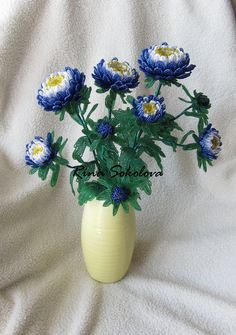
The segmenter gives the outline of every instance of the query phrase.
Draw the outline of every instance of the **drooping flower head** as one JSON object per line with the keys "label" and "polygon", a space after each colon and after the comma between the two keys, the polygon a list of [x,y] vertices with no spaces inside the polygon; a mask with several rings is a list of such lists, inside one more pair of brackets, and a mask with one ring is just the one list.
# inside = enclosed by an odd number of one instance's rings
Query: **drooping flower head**
{"label": "drooping flower head", "polygon": [[139,76],[136,70],[132,68],[127,62],[120,62],[117,57],[107,62],[103,58],[94,68],[94,72],[92,76],[95,80],[95,84],[101,88],[105,90],[111,89],[116,92],[121,93],[126,93],[131,91],[129,90],[138,86],[139,82],[138,83]]}
{"label": "drooping flower head", "polygon": [[170,46],[165,42],[160,45],[153,45],[148,48],[142,50],[142,52],[138,61],[140,66],[140,70],[144,72],[146,76],[154,78],[156,80],[170,81],[174,79],[182,79],[190,76],[191,72],[195,67],[195,65],[189,65],[190,61],[189,54],[184,52],[183,48],[179,48],[174,46]]}
{"label": "drooping flower head", "polygon": [[42,167],[48,165],[55,156],[56,154],[55,150],[52,147],[52,137],[50,133],[48,133],[46,140],[39,136],[36,136],[34,140],[33,140],[28,144],[26,145],[26,149],[25,160],[27,165],[34,167]]}
{"label": "drooping flower head", "polygon": [[218,131],[209,124],[204,130],[200,136],[199,139],[199,143],[201,147],[201,152],[203,156],[209,159],[214,160],[212,159],[217,159],[218,155],[221,150],[221,144],[222,146],[221,137]]}
{"label": "drooping flower head", "polygon": [[84,87],[85,75],[77,69],[73,69],[69,67],[65,67],[64,71],[53,73],[48,76],[45,81],[41,85],[41,87],[38,91],[37,99],[39,104],[43,107],[45,111],[56,111],[60,110],[73,100],[79,100],[80,96],[81,89]]}
{"label": "drooping flower head", "polygon": [[194,90],[194,99],[192,99],[192,101],[196,109],[204,109],[206,110],[210,108],[211,106],[210,99],[205,95],[201,92],[196,92],[196,90]]}
{"label": "drooping flower head", "polygon": [[109,122],[101,120],[100,119],[97,123],[96,128],[98,134],[103,138],[109,137],[108,136],[113,134],[114,130],[114,128]]}
{"label": "drooping flower head", "polygon": [[132,105],[133,103],[133,111],[134,115],[144,122],[152,123],[157,121],[161,119],[165,114],[165,111],[166,107],[164,103],[164,98],[159,96],[160,97],[156,97],[152,95],[148,95],[150,96],[141,96],[137,97],[137,100],[134,99]]}
{"label": "drooping flower head", "polygon": [[115,186],[112,191],[111,197],[112,199],[117,205],[126,200],[127,200],[128,196],[129,196],[130,192],[127,188],[118,186]]}

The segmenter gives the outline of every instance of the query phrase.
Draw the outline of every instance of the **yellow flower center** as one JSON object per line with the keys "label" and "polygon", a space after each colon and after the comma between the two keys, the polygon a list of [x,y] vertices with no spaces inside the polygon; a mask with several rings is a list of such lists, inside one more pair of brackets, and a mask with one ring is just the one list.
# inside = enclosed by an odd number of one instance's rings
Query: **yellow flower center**
{"label": "yellow flower center", "polygon": [[157,47],[155,50],[155,53],[161,56],[169,57],[170,56],[174,54],[175,53],[179,53],[179,52],[176,48],[164,47],[165,48],[161,47]]}
{"label": "yellow flower center", "polygon": [[219,143],[219,142],[218,138],[214,136],[211,141],[212,145],[211,147],[213,150],[216,149]]}
{"label": "yellow flower center", "polygon": [[36,144],[32,149],[33,156],[35,156],[39,154],[43,151],[43,146],[39,144]]}
{"label": "yellow flower center", "polygon": [[116,60],[113,60],[108,63],[108,67],[112,69],[114,72],[118,72],[121,76],[124,76],[125,74],[129,75],[131,74],[129,68],[128,64],[124,62],[120,62]]}
{"label": "yellow flower center", "polygon": [[59,74],[57,75],[51,76],[47,81],[46,87],[48,88],[51,87],[57,86],[61,84],[64,78],[65,77],[61,74]]}
{"label": "yellow flower center", "polygon": [[152,115],[156,113],[156,106],[154,102],[149,102],[147,103],[143,103],[142,108],[143,106],[143,110],[145,114],[149,114]]}

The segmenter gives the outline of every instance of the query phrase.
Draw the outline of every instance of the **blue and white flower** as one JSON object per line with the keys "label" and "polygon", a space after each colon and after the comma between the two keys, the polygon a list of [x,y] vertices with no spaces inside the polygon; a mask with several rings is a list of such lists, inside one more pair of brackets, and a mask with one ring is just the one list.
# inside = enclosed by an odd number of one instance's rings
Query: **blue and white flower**
{"label": "blue and white flower", "polygon": [[95,80],[95,84],[101,88],[105,90],[111,89],[116,92],[121,93],[126,93],[131,91],[129,90],[138,86],[139,82],[138,83],[139,75],[136,70],[132,68],[127,62],[120,62],[117,57],[107,62],[103,58],[94,68],[94,72],[92,76]]}
{"label": "blue and white flower", "polygon": [[101,120],[100,119],[97,123],[96,128],[98,134],[103,138],[105,138],[113,134],[114,130],[114,128],[109,122]]}
{"label": "blue and white flower", "polygon": [[133,112],[136,117],[145,122],[152,123],[157,121],[161,119],[165,114],[166,107],[164,103],[164,98],[162,97],[158,97],[151,95],[147,96],[140,96],[133,100]]}
{"label": "blue and white flower", "polygon": [[175,46],[169,46],[166,42],[159,45],[153,45],[143,50],[138,61],[140,66],[140,70],[144,72],[147,77],[151,77],[156,80],[169,81],[176,79],[182,79],[190,76],[191,72],[195,67],[195,65],[190,64],[190,59],[189,54],[184,52],[183,48],[179,48]]}
{"label": "blue and white flower", "polygon": [[80,93],[84,85],[85,79],[85,75],[77,69],[73,69],[69,67],[65,67],[64,71],[53,73],[48,76],[45,81],[41,85],[41,87],[38,91],[37,99],[39,104],[43,107],[45,111],[58,111],[60,110],[73,100],[78,100],[80,97]]}
{"label": "blue and white flower", "polygon": [[211,124],[209,124],[204,130],[200,136],[199,139],[199,144],[201,148],[201,152],[202,156],[211,160],[216,159],[217,159],[218,155],[221,150],[221,144],[222,146],[221,137],[219,134],[219,131],[214,128],[213,129]]}
{"label": "blue and white flower", "polygon": [[128,197],[130,193],[130,191],[126,188],[118,186],[115,186],[112,191],[111,197],[113,202],[117,205],[118,205],[122,202],[123,202],[128,199]]}
{"label": "blue and white flower", "polygon": [[35,168],[40,167],[46,166],[46,165],[50,164],[51,160],[55,157],[56,153],[52,146],[52,138],[51,133],[48,133],[46,140],[39,136],[36,136],[34,140],[33,140],[28,144],[26,146],[26,151],[25,158],[26,164]]}

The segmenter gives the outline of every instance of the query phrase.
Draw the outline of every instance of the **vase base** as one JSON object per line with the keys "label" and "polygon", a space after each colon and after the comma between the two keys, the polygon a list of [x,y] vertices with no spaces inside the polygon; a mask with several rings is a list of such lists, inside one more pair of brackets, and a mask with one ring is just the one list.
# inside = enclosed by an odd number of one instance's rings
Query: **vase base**
{"label": "vase base", "polygon": [[121,276],[120,276],[116,278],[104,278],[96,276],[91,274],[87,271],[87,272],[91,278],[97,282],[104,284],[110,284],[115,283],[121,281],[125,276],[126,278],[126,276],[128,272],[128,271],[127,269],[126,273]]}

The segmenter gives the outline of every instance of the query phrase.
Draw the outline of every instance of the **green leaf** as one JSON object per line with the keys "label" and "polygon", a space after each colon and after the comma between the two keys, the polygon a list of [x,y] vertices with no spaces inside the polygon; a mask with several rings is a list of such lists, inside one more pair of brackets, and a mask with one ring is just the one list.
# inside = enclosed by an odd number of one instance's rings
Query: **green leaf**
{"label": "green leaf", "polygon": [[79,138],[75,144],[74,147],[75,148],[72,155],[73,159],[77,159],[76,160],[81,157],[84,153],[86,146],[89,146],[89,144],[87,136],[83,136]]}
{"label": "green leaf", "polygon": [[95,91],[100,94],[101,94],[106,92],[107,90],[108,89],[99,88]]}
{"label": "green leaf", "polygon": [[64,148],[68,140],[67,138],[61,145],[59,151],[60,156],[61,155]]}
{"label": "green leaf", "polygon": [[55,134],[54,130],[50,132],[51,134],[52,144],[54,141]]}
{"label": "green leaf", "polygon": [[191,103],[191,101],[186,100],[180,97],[178,99],[186,103]]}
{"label": "green leaf", "polygon": [[95,104],[91,109],[88,114],[86,118],[86,121],[96,109],[98,106],[98,104]]}
{"label": "green leaf", "polygon": [[190,131],[186,133],[183,137],[180,142],[180,144],[183,144],[189,135],[194,134],[194,132],[195,131],[191,130]]}
{"label": "green leaf", "polygon": [[127,202],[123,202],[121,203],[123,208],[126,213],[129,213],[129,206]]}
{"label": "green leaf", "polygon": [[132,105],[133,101],[135,98],[133,96],[129,95],[126,97],[126,101],[130,104]]}
{"label": "green leaf", "polygon": [[142,191],[144,191],[147,195],[151,195],[152,191],[151,185],[152,185],[150,180],[147,177],[145,181],[144,179],[141,183],[140,180],[137,184],[137,187]]}
{"label": "green leaf", "polygon": [[197,157],[198,163],[198,167],[201,168],[202,164],[202,158],[199,154],[198,152]]}
{"label": "green leaf", "polygon": [[116,93],[114,91],[110,90],[109,94],[106,96],[105,101],[105,106],[106,106],[108,110],[113,110],[115,102],[116,97]]}
{"label": "green leaf", "polygon": [[47,177],[49,170],[49,165],[47,166],[38,168],[38,176],[43,180],[45,180]]}
{"label": "green leaf", "polygon": [[192,99],[193,98],[186,87],[182,84],[183,85],[179,85],[183,87],[182,88],[186,94],[186,95]]}
{"label": "green leaf", "polygon": [[80,97],[81,95],[82,99],[80,99],[80,104],[81,102],[83,103],[89,100],[91,93],[92,89],[91,87],[87,87],[86,84],[80,92]]}
{"label": "green leaf", "polygon": [[184,115],[189,116],[195,117],[196,118],[200,118],[201,117],[200,114],[199,114],[195,112],[190,112],[186,111],[184,114]]}
{"label": "green leaf", "polygon": [[105,187],[107,188],[111,188],[110,187],[112,184],[110,179],[99,178],[98,180],[98,184],[99,183]]}
{"label": "green leaf", "polygon": [[195,134],[192,135],[193,139],[197,142],[195,143],[198,143],[199,139],[197,135]]}
{"label": "green leaf", "polygon": [[70,174],[70,183],[72,192],[75,197],[75,193],[73,185],[74,178],[76,175],[76,169],[73,169]]}
{"label": "green leaf", "polygon": [[38,168],[31,168],[29,172],[30,176],[31,175],[35,174],[38,170]]}
{"label": "green leaf", "polygon": [[106,189],[105,190],[98,194],[96,197],[97,200],[103,200],[110,199],[110,190]]}
{"label": "green leaf", "polygon": [[111,205],[112,203],[111,199],[107,199],[103,204],[104,207],[107,207]]}
{"label": "green leaf", "polygon": [[64,120],[65,112],[66,111],[62,110],[59,117],[59,120],[62,121]]}
{"label": "green leaf", "polygon": [[213,166],[213,164],[211,160],[209,159],[206,160],[209,165],[212,166]]}
{"label": "green leaf", "polygon": [[126,104],[127,103],[125,99],[125,94],[123,93],[118,93],[123,103]]}
{"label": "green leaf", "polygon": [[56,185],[58,178],[58,177],[60,170],[60,165],[56,164],[55,165],[51,165],[50,167],[52,171],[51,184],[52,188],[53,187]]}
{"label": "green leaf", "polygon": [[190,143],[192,144],[188,144],[183,146],[183,150],[193,150],[198,148],[198,147],[197,143]]}
{"label": "green leaf", "polygon": [[114,217],[117,213],[120,205],[113,204],[113,215]]}
{"label": "green leaf", "polygon": [[100,139],[96,139],[98,140],[94,140],[90,145],[90,150],[95,150],[100,142]]}
{"label": "green leaf", "polygon": [[156,80],[154,78],[150,77],[146,77],[144,81],[145,83],[145,87],[149,89],[150,88],[153,86]]}
{"label": "green leaf", "polygon": [[110,96],[112,101],[114,101],[116,98],[117,93],[111,89],[110,92]]}
{"label": "green leaf", "polygon": [[132,197],[134,198],[129,199],[129,202],[133,208],[139,211],[141,211],[141,208],[137,201],[136,197]]}
{"label": "green leaf", "polygon": [[207,171],[207,164],[205,159],[203,159],[202,161],[203,167],[203,169],[206,173]]}
{"label": "green leaf", "polygon": [[203,118],[200,118],[198,124],[198,133],[201,134],[204,128],[204,123]]}
{"label": "green leaf", "polygon": [[58,156],[52,160],[56,161],[55,162],[61,165],[68,165],[69,163],[69,161],[59,156]]}
{"label": "green leaf", "polygon": [[93,200],[96,196],[104,190],[104,187],[98,183],[94,181],[90,182],[88,182],[81,184],[81,187],[79,187],[79,195],[78,200],[80,205],[82,205],[89,201]]}
{"label": "green leaf", "polygon": [[159,146],[155,144],[155,142],[147,136],[145,135],[144,137],[140,139],[140,142],[142,146],[144,152],[149,155],[149,156],[154,158],[157,164],[160,168],[162,171],[163,169],[163,167],[161,161],[161,157],[165,157],[165,155]]}
{"label": "green leaf", "polygon": [[108,110],[112,109],[112,101],[110,95],[108,94],[105,99],[105,106],[106,106]]}
{"label": "green leaf", "polygon": [[60,136],[53,145],[53,146],[57,152],[58,151],[59,151],[63,137],[62,139],[62,136]]}

